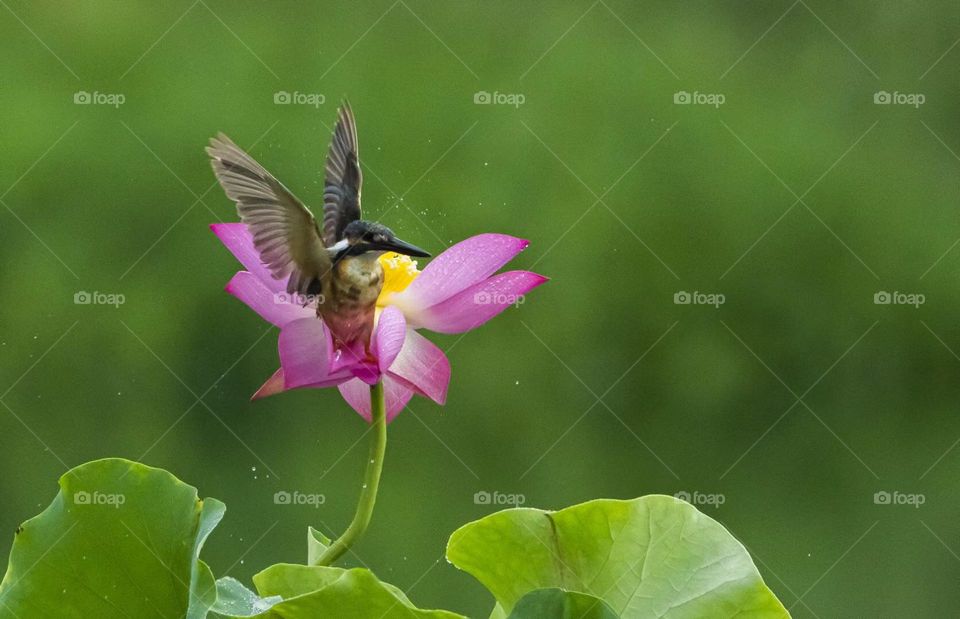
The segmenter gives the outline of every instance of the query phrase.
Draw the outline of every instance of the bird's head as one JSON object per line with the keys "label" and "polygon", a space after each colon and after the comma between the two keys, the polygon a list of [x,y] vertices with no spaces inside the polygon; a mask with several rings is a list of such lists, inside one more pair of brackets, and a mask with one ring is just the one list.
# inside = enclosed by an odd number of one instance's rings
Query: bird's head
{"label": "bird's head", "polygon": [[401,240],[387,227],[379,223],[360,220],[355,220],[346,226],[343,233],[343,238],[334,246],[330,248],[336,260],[349,256],[357,256],[373,252],[380,254],[384,252],[393,252],[414,257],[430,257],[429,253],[411,244]]}

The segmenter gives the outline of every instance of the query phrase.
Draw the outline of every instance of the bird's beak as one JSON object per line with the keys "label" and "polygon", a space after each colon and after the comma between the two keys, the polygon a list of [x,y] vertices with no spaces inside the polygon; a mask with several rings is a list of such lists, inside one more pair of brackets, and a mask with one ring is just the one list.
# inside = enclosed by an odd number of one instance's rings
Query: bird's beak
{"label": "bird's beak", "polygon": [[382,250],[395,252],[399,254],[415,257],[430,257],[430,254],[424,250],[416,246],[399,239],[394,238],[379,245],[377,248]]}

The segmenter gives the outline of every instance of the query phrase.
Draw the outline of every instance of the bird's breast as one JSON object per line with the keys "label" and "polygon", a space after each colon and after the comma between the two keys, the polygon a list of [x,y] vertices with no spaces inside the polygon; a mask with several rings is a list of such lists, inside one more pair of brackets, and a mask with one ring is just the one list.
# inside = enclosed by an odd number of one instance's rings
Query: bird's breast
{"label": "bird's breast", "polygon": [[363,256],[341,260],[334,269],[333,286],[334,298],[343,303],[353,303],[361,305],[375,304],[383,284],[384,272],[381,266],[377,260]]}
{"label": "bird's breast", "polygon": [[323,303],[318,304],[318,314],[326,323],[338,341],[348,345],[360,339],[367,345],[372,332],[377,298],[382,288],[384,276],[383,270],[378,261],[361,256],[344,259],[335,264],[329,286],[329,293],[324,295]]}

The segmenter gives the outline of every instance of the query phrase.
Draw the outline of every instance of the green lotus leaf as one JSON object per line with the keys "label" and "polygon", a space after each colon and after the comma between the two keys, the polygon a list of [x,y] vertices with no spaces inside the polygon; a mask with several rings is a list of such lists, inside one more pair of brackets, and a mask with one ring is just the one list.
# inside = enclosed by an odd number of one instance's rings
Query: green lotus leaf
{"label": "green lotus leaf", "polygon": [[358,568],[353,569],[285,564],[277,564],[254,576],[254,582],[261,596],[278,596],[284,599],[259,616],[263,619],[311,619],[319,617],[335,617],[342,619],[463,619],[462,615],[440,610],[422,610],[415,607],[399,589],[378,580],[369,570]]}
{"label": "green lotus leaf", "polygon": [[618,619],[617,615],[601,599],[587,594],[568,591],[557,588],[535,590],[525,595],[518,601],[508,619]]}
{"label": "green lotus leaf", "polygon": [[19,527],[12,548],[8,568],[0,586],[0,609],[14,617],[70,619],[149,617],[182,617],[202,619],[218,596],[212,572],[198,557],[204,541],[223,516],[224,505],[215,499],[199,500],[196,489],[185,484],[166,471],[121,459],[105,459],[84,464],[66,473],[59,481],[60,491],[48,508]]}
{"label": "green lotus leaf", "polygon": [[312,527],[308,527],[308,565],[315,565],[319,559],[333,542],[321,532]]}
{"label": "green lotus leaf", "polygon": [[[0,585],[0,617],[40,619],[106,619],[139,617],[305,619],[320,617],[434,619],[464,619],[454,613],[416,609],[399,589],[378,580],[369,570],[287,565],[272,566],[255,577],[259,595],[230,577],[215,581],[211,570],[199,557],[203,544],[225,513],[224,505],[214,499],[199,500],[196,489],[183,483],[166,471],[121,459],[108,459],[89,463],[71,470],[60,479],[60,491],[47,509],[18,528],[7,571]],[[319,545],[325,539],[311,535]]]}
{"label": "green lotus leaf", "polygon": [[721,525],[687,503],[669,496],[653,495],[631,500],[599,499],[554,512],[525,508],[501,511],[459,528],[452,536],[447,546],[447,558],[457,567],[473,575],[492,592],[503,612],[510,613],[524,595],[536,589],[559,588],[600,597],[622,619],[729,617],[760,619],[790,617],[786,610],[764,582],[744,547]]}

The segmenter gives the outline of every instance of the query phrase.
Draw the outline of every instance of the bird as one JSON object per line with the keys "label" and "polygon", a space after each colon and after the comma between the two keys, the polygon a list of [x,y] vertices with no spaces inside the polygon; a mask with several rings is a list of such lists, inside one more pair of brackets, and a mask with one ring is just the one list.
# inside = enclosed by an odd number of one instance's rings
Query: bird
{"label": "bird", "polygon": [[261,165],[222,132],[213,137],[206,149],[216,177],[228,197],[236,203],[239,216],[248,229],[261,260],[275,279],[286,280],[287,293],[316,304],[316,313],[332,333],[335,349],[349,349],[359,341],[369,356],[377,300],[384,282],[384,272],[378,258],[387,251],[414,257],[430,257],[426,251],[399,238],[384,224],[362,219],[361,202],[362,175],[355,118],[349,103],[345,101],[338,109],[336,122],[326,161],[322,229],[308,207]]}

